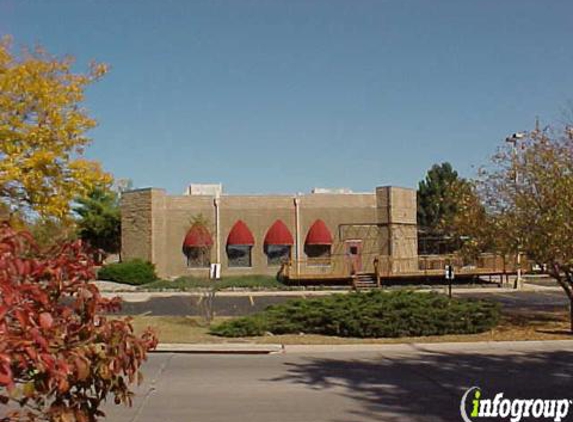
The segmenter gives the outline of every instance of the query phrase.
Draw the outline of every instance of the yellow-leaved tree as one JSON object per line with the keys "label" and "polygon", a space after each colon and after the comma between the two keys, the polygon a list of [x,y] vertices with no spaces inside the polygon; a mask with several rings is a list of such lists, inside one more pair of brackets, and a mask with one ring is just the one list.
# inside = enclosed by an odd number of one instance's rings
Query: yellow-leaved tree
{"label": "yellow-leaved tree", "polygon": [[10,38],[5,37],[0,40],[0,202],[12,212],[32,212],[43,218],[63,218],[68,214],[71,201],[75,198],[85,196],[97,186],[107,186],[111,181],[111,176],[103,172],[97,162],[83,158],[84,148],[91,142],[85,133],[97,124],[81,106],[86,86],[102,77],[108,69],[105,65],[92,63],[88,72],[81,74],[73,73],[73,57],[57,58],[38,47],[33,50],[25,49],[18,55],[14,54]]}
{"label": "yellow-leaved tree", "polygon": [[458,234],[467,236],[469,245],[475,252],[494,251],[508,256],[518,250],[558,282],[569,299],[571,328],[573,333],[573,128],[567,127],[557,130],[542,130],[536,129],[513,140],[512,147],[507,142],[492,158],[491,163],[480,172],[480,177],[472,182],[471,190],[459,191],[457,215],[454,221]]}

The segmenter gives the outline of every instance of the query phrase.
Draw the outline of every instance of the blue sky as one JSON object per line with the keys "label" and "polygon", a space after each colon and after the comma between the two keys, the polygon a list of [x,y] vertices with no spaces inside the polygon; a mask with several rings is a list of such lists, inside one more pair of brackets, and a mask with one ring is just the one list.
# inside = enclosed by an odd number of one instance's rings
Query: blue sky
{"label": "blue sky", "polygon": [[180,194],[188,182],[222,182],[229,193],[290,193],[318,187],[348,187],[361,192],[386,184],[414,187],[434,162],[450,161],[462,174],[470,177],[508,133],[531,128],[537,115],[544,122],[556,122],[573,96],[573,2],[569,0],[527,0],[433,1],[429,0],[223,1],[82,1],[0,0],[0,34],[12,34],[17,45],[40,43],[53,53],[75,55],[82,66],[92,59],[111,64],[111,73],[89,89],[86,105],[99,122],[87,156],[101,161],[115,176],[132,178],[136,187],[155,186]]}

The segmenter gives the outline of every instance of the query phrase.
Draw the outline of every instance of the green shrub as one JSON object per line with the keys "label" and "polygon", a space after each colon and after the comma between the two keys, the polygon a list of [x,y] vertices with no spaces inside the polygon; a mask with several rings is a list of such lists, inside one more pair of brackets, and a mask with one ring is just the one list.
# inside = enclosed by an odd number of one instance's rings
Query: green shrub
{"label": "green shrub", "polygon": [[98,279],[133,285],[141,285],[155,281],[157,278],[154,265],[152,263],[138,259],[133,259],[133,260],[117,263],[110,264],[102,267],[97,273]]}
{"label": "green shrub", "polygon": [[471,299],[452,299],[436,293],[419,293],[408,291],[385,292],[374,291],[366,293],[354,293],[309,299],[295,299],[282,304],[271,306],[257,314],[228,321],[212,328],[211,334],[227,337],[260,336],[268,332],[275,334],[294,334],[301,333],[348,337],[370,338],[420,336],[455,334],[473,334],[487,331],[493,328],[499,322],[499,307],[496,303]]}
{"label": "green shrub", "polygon": [[266,330],[265,331],[266,325],[261,318],[253,317],[248,318],[240,318],[233,321],[233,324],[221,324],[216,327],[216,334],[225,337],[247,337],[264,335]]}

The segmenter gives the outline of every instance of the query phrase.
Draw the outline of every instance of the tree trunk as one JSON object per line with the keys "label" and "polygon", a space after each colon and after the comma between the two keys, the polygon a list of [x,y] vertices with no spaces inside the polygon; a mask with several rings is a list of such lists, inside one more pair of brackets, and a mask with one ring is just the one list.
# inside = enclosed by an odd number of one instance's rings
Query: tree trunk
{"label": "tree trunk", "polygon": [[570,307],[570,330],[572,334],[573,332],[573,299],[570,298],[569,309]]}
{"label": "tree trunk", "polygon": [[564,281],[567,287],[566,290],[569,299],[570,323],[570,329],[572,334],[573,332],[573,275],[568,267],[564,272],[565,272],[565,279]]}
{"label": "tree trunk", "polygon": [[562,268],[556,264],[551,264],[552,271],[547,272],[551,277],[555,278],[559,285],[563,288],[569,300],[570,326],[570,332],[573,333],[573,283],[571,283],[571,274],[565,270],[565,275],[562,275]]}

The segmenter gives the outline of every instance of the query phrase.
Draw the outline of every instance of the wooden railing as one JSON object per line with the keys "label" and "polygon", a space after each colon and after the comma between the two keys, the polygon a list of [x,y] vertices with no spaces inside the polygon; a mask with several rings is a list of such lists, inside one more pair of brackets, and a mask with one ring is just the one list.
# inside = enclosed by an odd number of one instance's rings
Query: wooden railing
{"label": "wooden railing", "polygon": [[301,260],[291,260],[284,263],[281,269],[281,274],[286,277],[289,278],[305,276],[320,278],[321,276],[325,278],[350,275],[350,271],[347,267],[346,263],[342,260],[336,259],[333,256],[328,258],[313,258]]}
{"label": "wooden railing", "polygon": [[[515,256],[504,256],[493,254],[483,254],[472,260],[467,260],[458,255],[423,255],[411,258],[396,258],[383,255],[374,256],[369,263],[364,263],[363,271],[373,273],[379,278],[401,277],[410,275],[418,277],[423,276],[434,276],[442,274],[447,264],[453,266],[455,273],[459,275],[506,274],[516,273]],[[327,258],[318,258],[299,260],[291,260],[284,263],[281,269],[282,275],[288,278],[343,278],[350,277],[357,271],[348,260],[338,256]],[[527,261],[522,257],[521,271],[525,272],[528,265]]]}
{"label": "wooden railing", "polygon": [[[442,273],[447,265],[453,266],[455,273],[462,275],[467,274],[498,274],[515,273],[517,269],[515,256],[505,256],[493,254],[482,254],[474,260],[468,260],[458,255],[423,255],[413,258],[395,258],[383,255],[376,257],[378,274],[382,277],[388,277],[394,275],[424,275],[433,276]],[[523,272],[527,267],[527,262],[522,256],[522,263],[521,267]]]}

